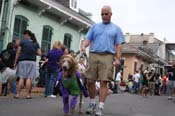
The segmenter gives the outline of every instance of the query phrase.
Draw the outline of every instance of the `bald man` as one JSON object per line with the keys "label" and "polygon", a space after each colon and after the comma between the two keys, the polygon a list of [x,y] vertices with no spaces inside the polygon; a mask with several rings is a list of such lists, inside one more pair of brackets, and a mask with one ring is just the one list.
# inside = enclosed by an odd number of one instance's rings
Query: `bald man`
{"label": "bald man", "polygon": [[[102,22],[94,24],[90,29],[86,35],[82,45],[81,51],[86,53],[86,49],[90,44],[89,62],[90,64],[88,70],[87,68],[86,76],[88,80],[88,88],[90,96],[90,100],[89,107],[85,113],[90,114],[95,113],[95,116],[101,116],[104,109],[104,104],[107,96],[107,92],[108,90],[107,85],[113,78],[113,68],[114,64],[116,66],[120,65],[121,51],[122,44],[125,42],[124,38],[123,33],[120,27],[115,24],[111,22],[112,11],[110,6],[103,6],[101,10],[101,12]],[[95,83],[97,81],[101,82],[100,83],[99,98],[99,103],[97,109],[96,107],[95,98],[96,94]]]}

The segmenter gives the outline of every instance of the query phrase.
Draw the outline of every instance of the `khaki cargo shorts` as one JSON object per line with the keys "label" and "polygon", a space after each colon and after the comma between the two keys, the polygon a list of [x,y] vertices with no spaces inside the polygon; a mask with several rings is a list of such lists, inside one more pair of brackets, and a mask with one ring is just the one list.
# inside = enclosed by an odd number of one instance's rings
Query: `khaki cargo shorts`
{"label": "khaki cargo shorts", "polygon": [[96,80],[100,80],[111,81],[113,78],[113,62],[114,56],[113,54],[105,53],[90,53],[89,56],[89,62],[88,67],[86,73],[86,77],[87,79]]}

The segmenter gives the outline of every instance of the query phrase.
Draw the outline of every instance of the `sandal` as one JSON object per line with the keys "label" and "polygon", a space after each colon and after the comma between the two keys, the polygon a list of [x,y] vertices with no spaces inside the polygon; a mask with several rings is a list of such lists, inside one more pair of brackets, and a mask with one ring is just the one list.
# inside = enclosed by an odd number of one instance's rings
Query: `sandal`
{"label": "sandal", "polygon": [[15,99],[19,99],[21,97],[16,96],[12,97]]}
{"label": "sandal", "polygon": [[26,99],[33,99],[31,98],[33,97],[30,96],[26,97]]}

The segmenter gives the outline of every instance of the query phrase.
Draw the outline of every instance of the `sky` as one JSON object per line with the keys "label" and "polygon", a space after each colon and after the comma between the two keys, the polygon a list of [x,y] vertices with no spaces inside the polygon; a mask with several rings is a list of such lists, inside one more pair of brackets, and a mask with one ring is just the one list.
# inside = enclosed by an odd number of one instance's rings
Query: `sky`
{"label": "sky", "polygon": [[131,35],[138,34],[142,34],[140,33],[147,34],[154,33],[154,36],[158,39],[163,41],[165,37],[166,38],[166,42],[171,43],[175,43],[175,32],[174,34],[175,28],[175,0],[78,0],[78,7],[84,10],[84,11],[92,13],[92,20],[95,22],[100,22],[101,20],[101,9],[103,5],[110,5],[112,9],[112,17],[111,21],[115,23],[121,27],[124,33],[130,33]]}

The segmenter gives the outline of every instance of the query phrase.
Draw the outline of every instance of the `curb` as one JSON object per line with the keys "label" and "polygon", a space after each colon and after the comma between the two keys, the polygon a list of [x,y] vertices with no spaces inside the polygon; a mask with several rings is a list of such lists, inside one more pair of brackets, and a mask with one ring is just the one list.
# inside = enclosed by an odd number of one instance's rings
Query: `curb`
{"label": "curb", "polygon": [[45,89],[46,88],[33,87],[31,91],[31,93],[44,93]]}

